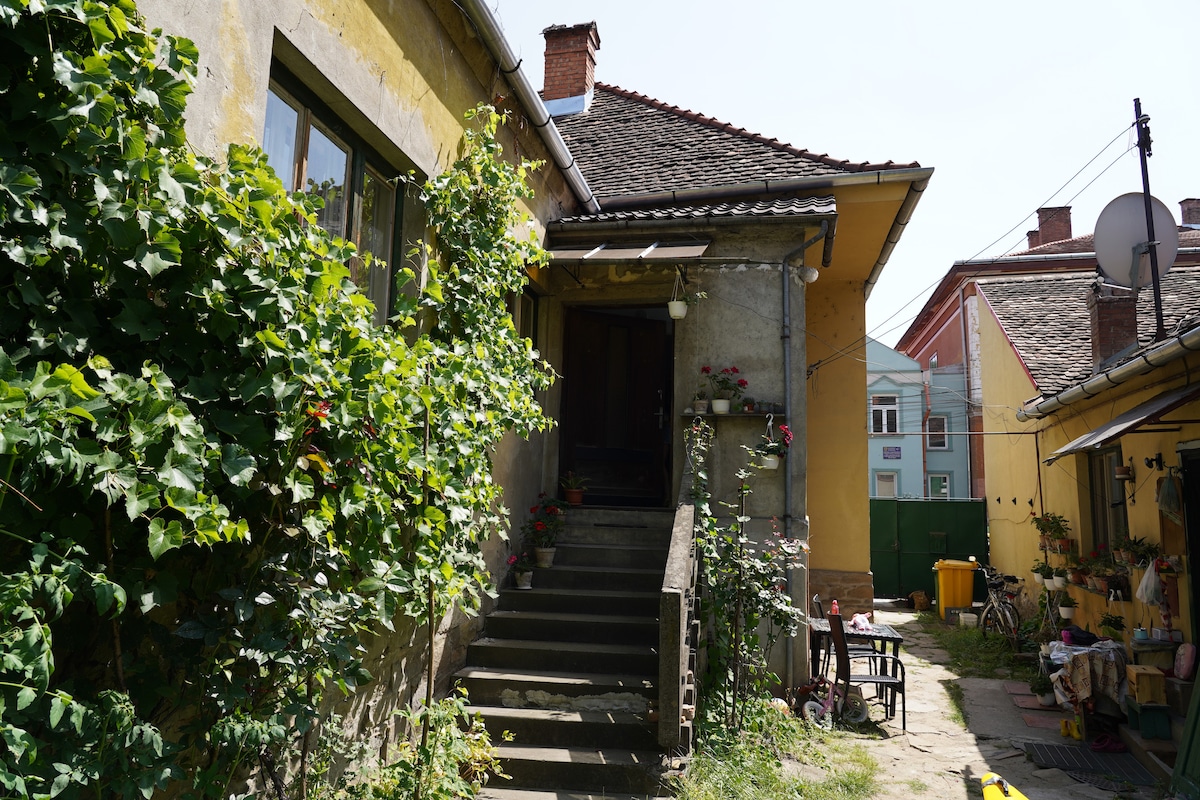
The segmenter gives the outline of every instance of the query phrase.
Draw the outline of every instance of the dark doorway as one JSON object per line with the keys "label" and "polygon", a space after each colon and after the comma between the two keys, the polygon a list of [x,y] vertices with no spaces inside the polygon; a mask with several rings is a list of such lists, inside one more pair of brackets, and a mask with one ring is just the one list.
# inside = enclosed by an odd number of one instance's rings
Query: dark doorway
{"label": "dark doorway", "polygon": [[665,507],[670,483],[671,381],[673,327],[664,307],[567,308],[565,322],[563,397],[560,419],[560,461],[562,472],[571,471],[587,479],[586,505]]}

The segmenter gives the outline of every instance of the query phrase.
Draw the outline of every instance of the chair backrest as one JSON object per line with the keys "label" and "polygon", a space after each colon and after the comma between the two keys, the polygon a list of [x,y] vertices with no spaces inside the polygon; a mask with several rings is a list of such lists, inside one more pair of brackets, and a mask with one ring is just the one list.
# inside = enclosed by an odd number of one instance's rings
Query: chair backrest
{"label": "chair backrest", "polygon": [[814,613],[814,617],[822,620],[825,616],[821,600],[818,594],[814,594],[812,598],[812,605]]}
{"label": "chair backrest", "polygon": [[836,671],[835,682],[841,682],[844,689],[848,690],[851,670],[849,652],[841,615],[829,613],[826,618],[829,623],[831,640],[835,657]]}

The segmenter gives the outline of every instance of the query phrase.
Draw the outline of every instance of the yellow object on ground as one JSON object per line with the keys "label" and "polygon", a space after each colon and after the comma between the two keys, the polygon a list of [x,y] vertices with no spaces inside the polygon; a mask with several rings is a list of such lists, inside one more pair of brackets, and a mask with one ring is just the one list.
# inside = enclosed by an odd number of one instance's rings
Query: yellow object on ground
{"label": "yellow object on ground", "polygon": [[984,800],[1002,800],[1007,797],[1011,800],[1028,800],[1025,795],[1005,781],[998,774],[988,772],[982,776],[981,781]]}
{"label": "yellow object on ground", "polygon": [[941,559],[933,565],[938,574],[937,603],[940,617],[944,620],[948,608],[966,608],[972,606],[973,583],[977,562],[951,559]]}

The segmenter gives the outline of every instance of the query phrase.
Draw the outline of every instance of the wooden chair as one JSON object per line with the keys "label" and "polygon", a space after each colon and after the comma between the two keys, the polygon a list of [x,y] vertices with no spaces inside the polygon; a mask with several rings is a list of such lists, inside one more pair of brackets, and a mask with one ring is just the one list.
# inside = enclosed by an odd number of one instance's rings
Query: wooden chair
{"label": "wooden chair", "polygon": [[[897,657],[875,651],[870,654],[851,657],[840,615],[829,614],[830,635],[836,664],[836,680],[848,694],[850,686],[874,685],[884,702],[890,719],[894,716],[897,693],[901,701],[902,729],[906,731],[905,670],[902,661]],[[871,672],[854,672],[853,667],[866,661]]]}

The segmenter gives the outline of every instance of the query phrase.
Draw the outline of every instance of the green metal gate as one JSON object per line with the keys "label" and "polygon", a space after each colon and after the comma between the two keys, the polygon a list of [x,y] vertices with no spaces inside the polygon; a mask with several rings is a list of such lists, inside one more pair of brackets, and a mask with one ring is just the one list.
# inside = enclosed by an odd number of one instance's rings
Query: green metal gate
{"label": "green metal gate", "polygon": [[[874,592],[877,597],[905,597],[917,589],[925,590],[931,598],[936,596],[937,575],[932,566],[941,559],[968,559],[973,556],[983,563],[988,563],[986,504],[981,500],[870,499],[871,568],[874,578]],[[974,600],[982,600],[983,582],[976,580]]]}

